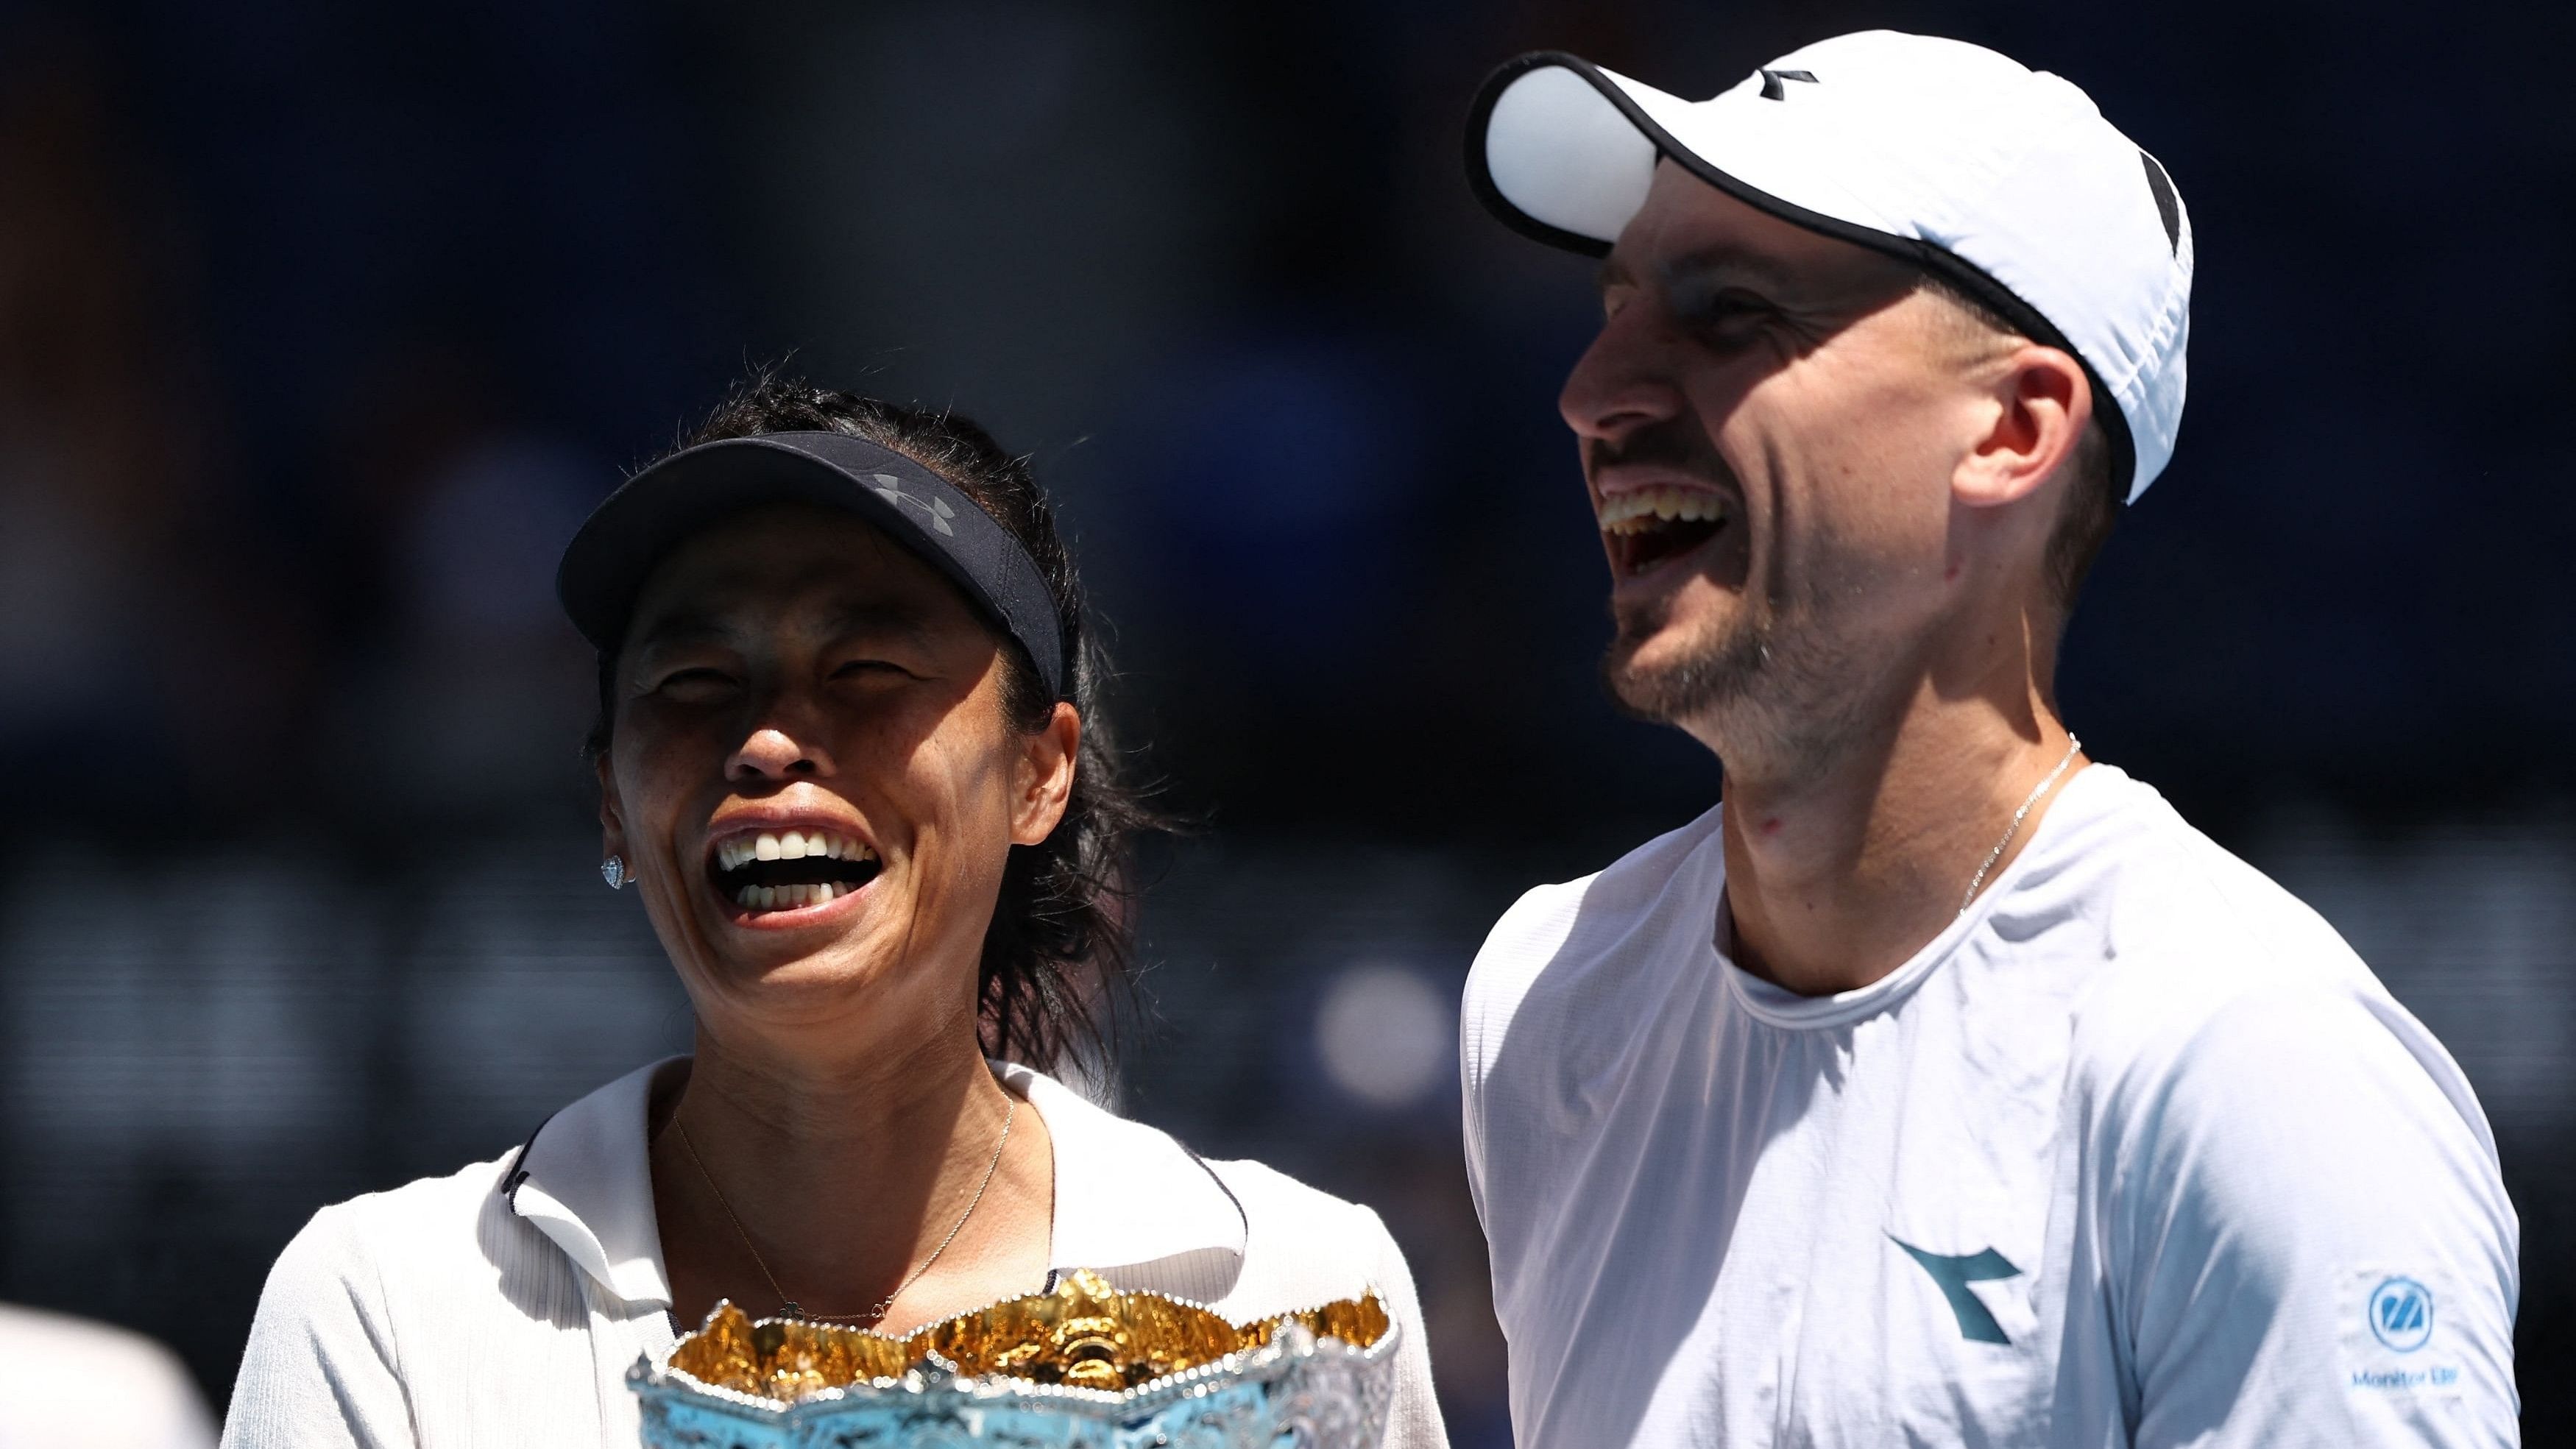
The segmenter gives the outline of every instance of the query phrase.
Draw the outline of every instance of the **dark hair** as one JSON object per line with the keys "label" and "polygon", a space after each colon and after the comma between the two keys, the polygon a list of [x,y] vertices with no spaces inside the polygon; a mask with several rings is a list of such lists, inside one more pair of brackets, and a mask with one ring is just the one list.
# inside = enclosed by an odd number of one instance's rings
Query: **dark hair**
{"label": "dark hair", "polygon": [[[661,456],[716,440],[792,431],[836,431],[905,454],[965,493],[1018,542],[1035,564],[1054,604],[1066,667],[1066,696],[1084,722],[1072,788],[1061,820],[1044,842],[1010,848],[999,897],[982,947],[979,1036],[987,1054],[1044,1066],[1109,1047],[1114,1008],[1127,989],[1133,947],[1131,857],[1136,838],[1167,824],[1125,772],[1098,697],[1110,673],[1105,654],[1090,634],[1083,592],[1047,499],[1024,457],[1011,455],[970,418],[811,385],[764,367],[736,385],[702,423]],[[1001,708],[1014,727],[1028,733],[1044,728],[1056,704],[1022,645],[996,626],[1004,663]],[[585,748],[596,758],[609,748],[617,647],[599,655],[600,713]]]}
{"label": "dark hair", "polygon": [[[2117,523],[2126,494],[2125,481],[2111,477],[2111,448],[2101,410],[2118,404],[2097,391],[2094,398],[2095,414],[2075,446],[2069,485],[2045,549],[2044,563],[2050,595],[2062,612],[2071,614],[2083,583]],[[2021,336],[2020,330],[1989,306],[1940,277],[1925,272],[1919,285],[1954,306],[1976,325],[2003,336]]]}

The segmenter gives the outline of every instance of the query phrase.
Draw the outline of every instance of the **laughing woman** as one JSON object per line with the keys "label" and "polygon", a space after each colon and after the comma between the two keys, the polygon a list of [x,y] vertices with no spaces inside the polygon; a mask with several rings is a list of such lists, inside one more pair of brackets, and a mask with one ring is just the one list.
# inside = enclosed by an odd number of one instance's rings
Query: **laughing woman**
{"label": "laughing woman", "polygon": [[289,1246],[270,1275],[235,1390],[226,1445],[634,1445],[639,1414],[622,1378],[640,1354],[659,1358],[717,1302],[898,1331],[1034,1291],[1073,1267],[1208,1304],[1238,1322],[1377,1289],[1402,1330],[1390,1447],[1443,1442],[1411,1276],[1376,1216],[1251,1162],[1205,1162],[1160,1131],[1113,1116],[1037,1070],[1083,1038],[1091,975],[1117,970],[1126,938],[1115,887],[1132,809],[1091,709],[1098,666],[1070,562],[1031,474],[966,420],[763,379],[731,398],[686,446],[637,474],[593,515],[565,553],[558,590],[600,654],[601,716],[593,737],[609,883],[632,882],[695,1010],[695,1054],[638,1071],[560,1110],[517,1152],[323,1210]]}

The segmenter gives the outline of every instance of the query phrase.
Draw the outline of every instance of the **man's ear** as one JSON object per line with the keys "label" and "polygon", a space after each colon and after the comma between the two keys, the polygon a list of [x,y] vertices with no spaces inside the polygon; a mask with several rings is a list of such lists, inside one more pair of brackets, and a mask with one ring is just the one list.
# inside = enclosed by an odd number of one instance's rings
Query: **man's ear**
{"label": "man's ear", "polygon": [[602,857],[619,856],[627,858],[631,869],[633,858],[628,852],[618,795],[607,751],[603,751],[592,760],[600,794],[600,821],[603,834]]}
{"label": "man's ear", "polygon": [[1013,804],[1012,839],[1016,845],[1035,845],[1044,841],[1061,821],[1068,803],[1078,761],[1082,724],[1078,713],[1070,703],[1058,701],[1045,727],[1022,738],[1022,753],[1015,772],[1017,790]]}
{"label": "man's ear", "polygon": [[2093,391],[2081,365],[2065,351],[2032,343],[2017,347],[1991,364],[1991,426],[1960,464],[1953,478],[1953,496],[1968,507],[1994,507],[2022,499],[2038,488],[2072,457],[2092,417]]}

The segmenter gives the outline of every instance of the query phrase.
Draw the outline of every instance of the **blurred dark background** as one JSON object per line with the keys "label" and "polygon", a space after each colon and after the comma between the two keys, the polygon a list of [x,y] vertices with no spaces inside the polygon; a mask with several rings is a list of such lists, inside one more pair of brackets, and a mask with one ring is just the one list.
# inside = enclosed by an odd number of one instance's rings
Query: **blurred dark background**
{"label": "blurred dark background", "polygon": [[2177,462],[2115,538],[2073,632],[2063,691],[2085,739],[2318,905],[2460,1057],[2485,1100],[2524,1223],[2521,1377],[2531,1443],[2576,1442],[2576,1388],[2555,1367],[2576,1345],[2576,674],[2567,447],[2576,143],[2563,73],[2576,10],[2528,5],[2178,0],[2162,5],[1507,0],[1207,5],[1162,0],[338,5],[0,1],[0,1052],[0,1297],[105,1316],[172,1341],[221,1404],[267,1261],[316,1205],[505,1151],[561,1101],[685,1041],[686,1013],[631,900],[600,889],[585,770],[586,657],[549,596],[554,554],[585,508],[756,360],[978,416],[1053,481],[1119,642],[1129,729],[1211,830],[1167,853],[1146,915],[1157,1015],[1130,1032],[1123,1100],[1212,1154],[1252,1153],[1381,1208],[1414,1258],[1459,1444],[1507,1443],[1481,1247],[1456,1156],[1453,998],[1483,928],[1526,885],[1584,873],[1711,802],[1715,766],[1678,737],[1616,719],[1593,684],[1603,572],[1552,395],[1592,320],[1586,268],[1490,225],[1459,177],[1462,111],[1480,75],[1518,49],[1562,46],[1684,94],[1707,95],[1795,43],[1878,24],[1980,40],[2079,81],[2179,179],[2200,247],[2191,405]]}

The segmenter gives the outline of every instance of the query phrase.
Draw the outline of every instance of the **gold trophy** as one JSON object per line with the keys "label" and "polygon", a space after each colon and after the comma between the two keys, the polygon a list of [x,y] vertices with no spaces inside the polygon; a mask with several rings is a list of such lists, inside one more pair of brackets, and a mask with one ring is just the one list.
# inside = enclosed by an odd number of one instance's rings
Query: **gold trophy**
{"label": "gold trophy", "polygon": [[628,1382],[640,1398],[647,1449],[837,1449],[1003,1445],[1030,1449],[1376,1449],[1387,1423],[1397,1329],[1374,1293],[1238,1326],[1202,1305],[1158,1294],[1120,1291],[1095,1273],[1075,1270],[1047,1292],[957,1316],[902,1338],[796,1319],[753,1320],[727,1301],[676,1346],[665,1368],[639,1361]]}

